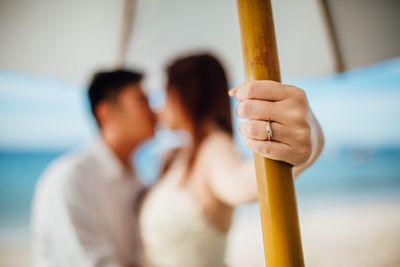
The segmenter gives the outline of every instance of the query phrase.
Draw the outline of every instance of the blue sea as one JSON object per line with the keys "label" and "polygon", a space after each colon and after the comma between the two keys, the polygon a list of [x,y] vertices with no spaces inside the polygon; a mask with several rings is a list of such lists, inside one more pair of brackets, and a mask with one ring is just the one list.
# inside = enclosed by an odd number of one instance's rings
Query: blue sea
{"label": "blue sea", "polygon": [[[400,200],[400,149],[386,148],[371,150],[356,148],[345,148],[333,153],[325,153],[315,165],[304,173],[301,178],[296,181],[297,194],[300,205],[324,200],[343,201],[357,201],[372,200],[380,198],[395,198]],[[12,238],[29,239],[29,226],[31,202],[36,182],[48,164],[61,155],[65,151],[0,151],[0,233],[8,239]],[[138,171],[145,183],[155,179],[156,161],[149,160],[148,155],[143,153],[144,160],[138,160]],[[143,165],[139,162],[148,162]]]}

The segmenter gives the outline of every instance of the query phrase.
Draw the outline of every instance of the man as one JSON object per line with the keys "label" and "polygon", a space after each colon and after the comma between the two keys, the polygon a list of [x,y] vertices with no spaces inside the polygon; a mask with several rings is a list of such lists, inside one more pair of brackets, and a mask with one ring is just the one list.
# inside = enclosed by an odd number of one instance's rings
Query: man
{"label": "man", "polygon": [[136,214],[140,197],[144,188],[134,173],[130,162],[132,154],[138,146],[153,135],[155,120],[140,84],[142,77],[141,73],[126,71],[115,71],[95,74],[88,92],[92,112],[98,124],[100,135],[97,141],[88,149],[76,154],[64,156],[51,165],[40,180],[35,195],[33,213],[33,225],[34,259],[36,266],[139,266],[141,262],[141,251]]}

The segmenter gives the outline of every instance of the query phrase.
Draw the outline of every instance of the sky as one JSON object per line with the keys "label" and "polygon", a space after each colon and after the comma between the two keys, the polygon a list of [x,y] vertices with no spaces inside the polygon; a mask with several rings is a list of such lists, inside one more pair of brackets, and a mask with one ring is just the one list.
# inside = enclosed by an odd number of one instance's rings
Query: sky
{"label": "sky", "polygon": [[[324,130],[326,138],[326,149],[333,149],[345,146],[377,147],[382,146],[400,146],[400,57],[375,65],[355,70],[339,75],[334,75],[315,77],[308,77],[284,82],[293,84],[305,89],[308,95],[310,104]],[[90,141],[96,132],[96,128],[89,112],[84,86],[33,74],[0,70],[0,149],[15,150],[52,150],[63,149]],[[149,90],[151,102],[160,102],[160,90]]]}

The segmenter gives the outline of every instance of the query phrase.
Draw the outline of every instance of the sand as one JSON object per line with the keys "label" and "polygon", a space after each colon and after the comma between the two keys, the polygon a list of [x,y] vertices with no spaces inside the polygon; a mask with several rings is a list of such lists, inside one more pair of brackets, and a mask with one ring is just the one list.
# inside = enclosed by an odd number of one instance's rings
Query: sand
{"label": "sand", "polygon": [[[382,200],[377,202],[339,203],[321,203],[302,209],[300,215],[301,228],[306,266],[311,267],[335,267],[339,266],[352,267],[400,267],[400,200]],[[229,244],[227,256],[230,267],[263,267],[263,252],[259,218],[256,207],[240,211],[236,218],[229,237]],[[5,267],[31,266],[31,254],[28,239],[24,242],[13,244],[0,244],[0,266]]]}
{"label": "sand", "polygon": [[0,266],[3,267],[24,267],[31,266],[31,250],[29,245],[29,241],[26,241],[25,244],[18,244],[8,245],[4,244],[0,245]]}
{"label": "sand", "polygon": [[[354,267],[400,267],[400,202],[386,200],[375,203],[368,202],[364,203],[319,204],[314,207],[301,211],[300,220],[306,266],[313,267],[335,267],[339,266]],[[242,216],[236,220],[230,235],[230,245],[228,251],[228,261],[230,267],[255,267],[264,266],[261,233],[259,219],[255,215],[246,217]]]}

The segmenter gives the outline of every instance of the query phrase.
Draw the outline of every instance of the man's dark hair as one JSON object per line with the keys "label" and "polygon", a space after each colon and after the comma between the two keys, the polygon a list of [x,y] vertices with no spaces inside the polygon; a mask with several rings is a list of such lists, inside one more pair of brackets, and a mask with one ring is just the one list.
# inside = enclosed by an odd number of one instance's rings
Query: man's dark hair
{"label": "man's dark hair", "polygon": [[138,83],[143,79],[143,74],[135,71],[123,70],[117,70],[111,71],[97,72],[93,77],[88,89],[88,96],[90,104],[91,111],[99,126],[99,122],[97,117],[95,111],[97,107],[100,102],[109,100],[112,101],[116,99],[118,95],[121,91],[125,87],[129,85]]}

